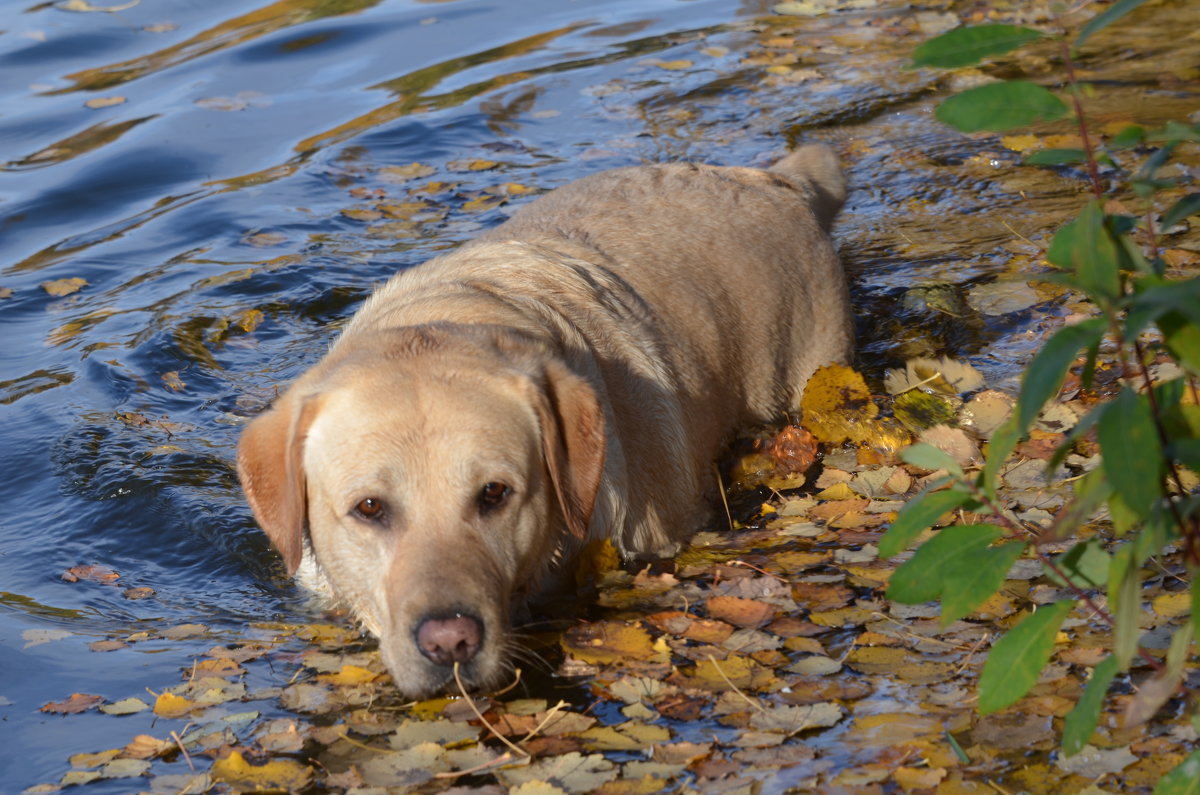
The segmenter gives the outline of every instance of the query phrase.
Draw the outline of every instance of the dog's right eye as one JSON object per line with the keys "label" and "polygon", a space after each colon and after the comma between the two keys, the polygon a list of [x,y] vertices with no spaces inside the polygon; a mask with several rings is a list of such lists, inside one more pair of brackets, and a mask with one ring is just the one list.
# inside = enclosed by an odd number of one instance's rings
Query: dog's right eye
{"label": "dog's right eye", "polygon": [[382,500],[373,497],[369,497],[359,501],[355,506],[354,510],[360,517],[371,520],[381,518],[384,507]]}

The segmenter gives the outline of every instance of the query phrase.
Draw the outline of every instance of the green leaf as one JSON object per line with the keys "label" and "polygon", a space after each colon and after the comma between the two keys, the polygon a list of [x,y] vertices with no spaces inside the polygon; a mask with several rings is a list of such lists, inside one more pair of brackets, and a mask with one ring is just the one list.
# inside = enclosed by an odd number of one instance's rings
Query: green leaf
{"label": "green leaf", "polygon": [[901,510],[879,543],[879,555],[883,558],[891,557],[908,548],[914,540],[944,514],[965,504],[971,498],[967,492],[953,490],[927,491],[910,500]]}
{"label": "green leaf", "polygon": [[1107,327],[1104,318],[1091,318],[1074,325],[1063,327],[1050,338],[1030,363],[1024,375],[1017,405],[1017,420],[1016,427],[1018,434],[1023,435],[1048,401],[1055,396],[1061,388],[1071,364],[1081,350],[1099,342],[1104,336]]}
{"label": "green leaf", "polygon": [[1075,601],[1064,601],[1039,608],[1025,618],[994,644],[987,658],[979,682],[979,712],[984,715],[992,713],[1011,705],[1024,696],[1035,683],[1053,651],[1057,632],[1066,616],[1075,606]]}
{"label": "green leaf", "polygon": [[1005,53],[1044,36],[1041,32],[1025,27],[1001,24],[989,24],[955,29],[926,41],[914,51],[911,67],[957,68],[976,64],[984,57]]}
{"label": "green leaf", "polygon": [[1046,149],[1035,152],[1026,157],[1023,162],[1027,165],[1054,166],[1086,162],[1086,154],[1083,149]]}
{"label": "green leaf", "polygon": [[1145,134],[1147,142],[1172,144],[1182,141],[1200,141],[1200,124],[1187,125],[1176,121],[1168,121],[1163,127]]}
{"label": "green leaf", "polygon": [[1114,554],[1109,574],[1108,599],[1113,620],[1113,655],[1122,671],[1126,669],[1137,651],[1140,632],[1138,622],[1142,611],[1141,584],[1139,562],[1134,559],[1133,546],[1128,544],[1118,548]]}
{"label": "green leaf", "polygon": [[1071,270],[1075,276],[1077,285],[1095,299],[1112,299],[1120,292],[1119,267],[1121,260],[1121,250],[1116,236],[1098,200],[1093,200],[1087,203],[1077,218],[1060,229],[1055,235],[1047,252],[1047,259],[1054,264]]}
{"label": "green leaf", "polygon": [[998,546],[985,548],[968,557],[961,557],[948,564],[948,568],[943,578],[942,607],[939,621],[943,628],[969,614],[1000,589],[1013,565],[1027,546],[1025,542],[1010,542]]}
{"label": "green leaf", "polygon": [[1188,755],[1182,762],[1159,780],[1153,791],[1153,795],[1200,795],[1200,749]]}
{"label": "green leaf", "polygon": [[[1046,565],[1045,569],[1047,577],[1056,585],[1060,587],[1071,585],[1082,590],[1098,588],[1106,584],[1110,562],[1110,557],[1098,540],[1094,539],[1077,544],[1053,562],[1065,576],[1066,581]],[[1090,475],[1097,474],[1094,470]]]}
{"label": "green leaf", "polygon": [[1186,317],[1176,311],[1170,311],[1159,317],[1156,323],[1163,334],[1165,344],[1172,355],[1185,367],[1195,373],[1200,373],[1200,325],[1190,323]]}
{"label": "green leaf", "polygon": [[996,429],[989,441],[985,466],[980,476],[980,484],[988,496],[993,498],[996,496],[997,478],[1000,469],[1013,451],[1022,434],[1022,430],[1018,426],[1018,418],[1014,413]]}
{"label": "green leaf", "polygon": [[1080,32],[1075,41],[1074,46],[1078,48],[1092,35],[1131,11],[1141,5],[1146,0],[1120,0],[1089,21]]}
{"label": "green leaf", "polygon": [[963,132],[990,131],[1003,131],[1032,124],[1039,121],[1051,121],[1067,116],[1067,106],[1056,96],[1042,86],[1025,81],[1010,81],[982,85],[950,97],[939,105],[935,112],[937,119]]}
{"label": "green leaf", "polygon": [[1003,536],[1005,531],[993,525],[958,525],[944,528],[918,549],[915,555],[896,570],[888,581],[887,597],[904,603],[917,604],[932,600],[943,594],[947,585],[946,576],[955,563],[964,559],[970,561],[983,553],[989,545]]}
{"label": "green leaf", "polygon": [[1139,125],[1131,125],[1124,128],[1109,140],[1108,144],[1110,148],[1118,149],[1122,149],[1134,147],[1139,145],[1143,142],[1145,130]]}
{"label": "green leaf", "polygon": [[1116,658],[1111,655],[1095,666],[1080,699],[1065,719],[1062,741],[1062,749],[1068,757],[1077,753],[1086,745],[1097,725],[1106,693],[1119,668]]}
{"label": "green leaf", "polygon": [[959,464],[947,453],[938,448],[928,444],[921,443],[909,446],[901,451],[900,456],[903,461],[931,471],[943,470],[962,478],[963,472]]}
{"label": "green leaf", "polygon": [[1105,408],[1098,424],[1098,440],[1100,444],[1104,471],[1114,490],[1120,494],[1126,506],[1139,516],[1146,516],[1162,495],[1163,449],[1159,439],[1148,398],[1135,392],[1127,386],[1123,386],[1117,397]]}
{"label": "green leaf", "polygon": [[1160,229],[1166,231],[1184,219],[1200,212],[1200,193],[1192,193],[1182,198],[1171,207],[1162,217],[1160,224]]}

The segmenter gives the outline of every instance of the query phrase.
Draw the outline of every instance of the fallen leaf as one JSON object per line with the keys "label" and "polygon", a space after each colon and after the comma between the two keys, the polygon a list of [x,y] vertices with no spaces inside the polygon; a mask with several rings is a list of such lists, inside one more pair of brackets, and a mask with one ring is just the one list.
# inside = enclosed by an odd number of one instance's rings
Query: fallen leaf
{"label": "fallen leaf", "polygon": [[1138,761],[1138,757],[1132,753],[1127,746],[1109,749],[1100,749],[1091,745],[1085,745],[1078,753],[1072,756],[1058,755],[1055,765],[1064,772],[1083,776],[1089,779],[1096,779],[1102,776],[1119,773],[1132,764]]}
{"label": "fallen leaf", "polygon": [[186,384],[182,380],[178,371],[170,371],[162,374],[162,380],[165,386],[174,391],[181,391],[186,388]]}
{"label": "fallen leaf", "polygon": [[918,437],[918,441],[932,446],[950,455],[960,466],[967,467],[974,466],[980,462],[982,455],[978,445],[963,429],[951,427],[947,425],[940,425],[923,431]]}
{"label": "fallen leaf", "polygon": [[869,438],[869,430],[865,425],[879,414],[878,406],[872,401],[870,393],[862,376],[850,368],[840,365],[829,365],[817,369],[807,384],[801,402],[803,417],[803,426],[820,441],[835,444],[846,441],[863,442]]}
{"label": "fallen leaf", "polygon": [[889,394],[897,395],[915,389],[951,396],[974,391],[983,386],[983,376],[978,370],[968,363],[956,361],[947,357],[943,357],[939,359],[919,358],[907,361],[904,370],[888,370],[885,377],[885,386]]}
{"label": "fallen leaf", "polygon": [[150,735],[141,734],[134,737],[122,750],[122,754],[130,758],[145,759],[163,755],[177,747],[173,741],[160,740]]}
{"label": "fallen leaf", "polygon": [[70,277],[42,282],[40,285],[43,290],[52,296],[59,297],[69,295],[78,291],[88,284],[86,279],[79,277]]}
{"label": "fallen leaf", "polygon": [[131,697],[108,704],[103,705],[99,707],[99,711],[106,714],[115,715],[123,715],[132,714],[149,709],[149,705],[140,699],[135,697]]}
{"label": "fallen leaf", "polygon": [[103,696],[79,693],[74,693],[68,699],[58,702],[50,702],[40,707],[39,711],[56,714],[76,714],[95,707],[104,701]]}
{"label": "fallen leaf", "polygon": [[437,172],[434,167],[416,162],[403,166],[387,166],[380,169],[380,175],[383,180],[389,182],[403,182],[411,179],[428,177]]}
{"label": "fallen leaf", "polygon": [[650,660],[659,654],[649,633],[637,624],[620,621],[602,621],[574,627],[563,634],[561,642],[563,649],[577,659],[594,664],[605,664],[629,660]]}
{"label": "fallen leaf", "polygon": [[596,789],[605,783],[617,778],[619,771],[616,765],[599,754],[584,755],[576,751],[562,755],[538,760],[525,767],[512,767],[499,769],[496,774],[508,787],[516,787],[529,782],[541,781],[554,785],[573,795],[581,795]]}
{"label": "fallen leaf", "polygon": [[184,716],[197,707],[192,701],[172,693],[164,692],[157,696],[153,711],[161,717],[170,718],[176,718]]}
{"label": "fallen leaf", "polygon": [[92,109],[98,109],[122,104],[127,101],[126,97],[120,96],[110,96],[108,97],[97,97],[89,99],[84,102],[85,107]]}
{"label": "fallen leaf", "polygon": [[213,763],[210,772],[213,779],[233,785],[238,788],[247,787],[257,790],[274,790],[297,791],[303,789],[312,777],[312,768],[290,759],[278,759],[261,766],[253,765],[246,761],[240,752],[234,750],[230,755]]}
{"label": "fallen leaf", "polygon": [[22,631],[22,637],[26,642],[22,648],[29,648],[55,641],[64,639],[72,636],[71,632],[66,630],[48,629],[30,629]]}
{"label": "fallen leaf", "polygon": [[775,606],[761,601],[730,596],[714,596],[705,601],[706,610],[711,618],[723,621],[738,627],[760,627],[769,622],[776,612]]}

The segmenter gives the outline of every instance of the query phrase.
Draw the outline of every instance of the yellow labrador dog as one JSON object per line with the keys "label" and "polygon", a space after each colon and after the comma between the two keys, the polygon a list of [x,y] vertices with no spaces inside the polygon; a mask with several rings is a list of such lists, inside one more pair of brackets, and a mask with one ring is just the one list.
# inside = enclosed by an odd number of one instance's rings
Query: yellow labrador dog
{"label": "yellow labrador dog", "polygon": [[329,588],[380,639],[382,655],[401,692],[414,698],[442,689],[459,663],[463,678],[478,689],[497,685],[509,671],[513,643],[509,617],[588,539],[609,538],[626,557],[670,555],[712,515],[703,493],[714,486],[713,461],[738,429],[776,419],[796,404],[815,367],[848,358],[852,346],[846,282],[828,232],[846,194],[842,171],[830,148],[813,144],[793,153],[769,170],[681,164],[625,168],[589,176],[547,194],[466,246],[395,276],[366,302],[322,361],[296,381],[272,408],[247,425],[237,450],[241,481],[253,510],[292,573],[305,570]]}

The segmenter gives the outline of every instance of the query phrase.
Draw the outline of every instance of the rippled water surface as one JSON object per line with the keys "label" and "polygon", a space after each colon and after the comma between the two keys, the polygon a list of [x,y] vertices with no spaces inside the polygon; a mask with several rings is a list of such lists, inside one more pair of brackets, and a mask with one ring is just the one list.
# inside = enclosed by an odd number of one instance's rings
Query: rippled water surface
{"label": "rippled water surface", "polygon": [[[855,190],[839,228],[861,315],[862,363],[871,376],[917,352],[970,358],[998,383],[1012,377],[1039,337],[1039,315],[947,320],[945,314],[902,309],[900,293],[921,282],[970,286],[1030,257],[1051,219],[1045,207],[1070,209],[1083,184],[1070,175],[1018,176],[1013,151],[951,132],[931,120],[936,75],[900,69],[913,45],[946,25],[945,8],[890,5],[811,18],[781,17],[756,0],[452,0],[280,0],[273,2],[145,0],[113,13],[80,3],[5,4],[0,16],[0,330],[0,793],[58,778],[70,753],[112,746],[112,718],[93,714],[64,719],[35,712],[40,705],[79,690],[117,698],[178,680],[180,667],[214,640],[152,640],[105,654],[88,650],[92,641],[191,622],[240,638],[250,622],[307,615],[244,505],[232,465],[238,427],[322,352],[374,284],[499,222],[533,195],[603,167],[684,159],[766,165],[801,140],[826,140],[845,157]],[[1102,116],[1150,125],[1195,111],[1196,93],[1158,81],[1178,61],[1198,62],[1195,42],[1176,37],[1147,47],[1142,59],[1098,56],[1084,66],[1105,72],[1112,85]],[[115,583],[66,582],[64,570],[97,563],[121,575]],[[40,285],[70,277],[87,280],[80,290],[56,297]],[[1196,13],[1181,2],[1157,7],[1195,27]],[[1026,188],[1053,198],[1035,213],[1021,195]],[[119,784],[97,784],[88,791],[125,791]],[[120,744],[143,726],[123,725]],[[1021,65],[1036,75],[1045,61]]]}

